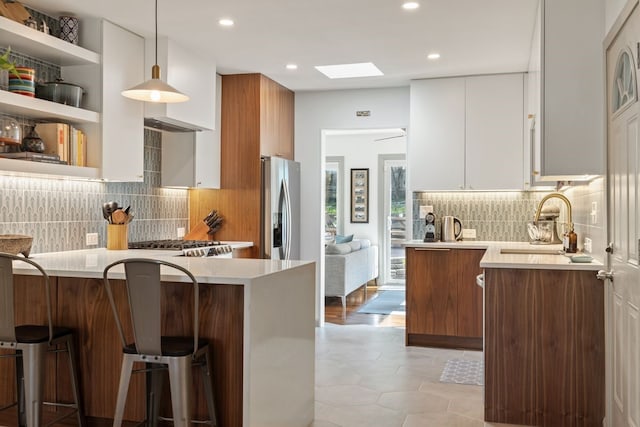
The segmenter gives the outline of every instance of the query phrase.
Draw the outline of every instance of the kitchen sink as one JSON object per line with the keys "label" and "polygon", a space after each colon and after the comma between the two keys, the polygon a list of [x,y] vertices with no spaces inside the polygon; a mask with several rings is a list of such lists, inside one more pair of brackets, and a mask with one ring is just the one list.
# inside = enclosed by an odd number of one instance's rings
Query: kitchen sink
{"label": "kitchen sink", "polygon": [[551,249],[525,248],[520,249],[512,248],[502,248],[500,251],[501,254],[522,254],[545,255],[561,255],[565,253],[561,250]]}

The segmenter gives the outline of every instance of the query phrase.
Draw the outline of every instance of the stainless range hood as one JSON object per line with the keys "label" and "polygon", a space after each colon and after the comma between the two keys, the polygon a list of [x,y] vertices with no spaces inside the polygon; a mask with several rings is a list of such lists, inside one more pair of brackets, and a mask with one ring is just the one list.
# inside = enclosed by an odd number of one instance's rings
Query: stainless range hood
{"label": "stainless range hood", "polygon": [[[185,132],[209,130],[215,130],[216,64],[210,61],[167,38],[158,38],[158,64],[161,70],[161,79],[190,97],[188,101],[181,103],[158,104],[149,102],[145,103],[145,126],[156,129],[171,132]],[[146,38],[145,53],[145,69],[149,69],[155,63],[155,40]]]}
{"label": "stainless range hood", "polygon": [[167,132],[180,133],[189,132],[200,131],[207,130],[203,128],[195,127],[192,125],[172,120],[166,117],[154,118],[149,117],[145,117],[144,122],[144,127],[152,128],[158,130]]}

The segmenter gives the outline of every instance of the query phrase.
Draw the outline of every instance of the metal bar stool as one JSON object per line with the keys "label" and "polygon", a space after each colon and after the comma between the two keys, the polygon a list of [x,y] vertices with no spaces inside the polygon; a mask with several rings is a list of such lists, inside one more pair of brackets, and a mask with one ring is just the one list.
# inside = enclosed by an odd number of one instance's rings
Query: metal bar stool
{"label": "metal bar stool", "polygon": [[[86,423],[80,395],[77,364],[72,330],[65,327],[53,326],[52,322],[49,277],[41,266],[32,260],[11,254],[0,253],[0,349],[12,350],[16,353],[0,356],[1,357],[16,357],[16,377],[18,401],[0,409],[3,410],[18,405],[18,426],[37,427],[42,426],[42,405],[60,406],[75,409],[58,417],[47,425],[56,423],[76,413],[78,425],[84,427]],[[37,269],[42,276],[45,289],[48,325],[15,325],[14,303],[13,261],[19,261],[29,264]],[[67,351],[74,403],[43,402],[43,389],[45,366],[45,355],[47,351],[58,352]],[[57,345],[63,345],[65,349],[57,350]]]}
{"label": "metal bar stool", "polygon": [[[168,368],[174,425],[187,427],[192,422],[200,422],[215,426],[216,422],[208,341],[200,338],[198,329],[199,321],[199,285],[194,276],[186,269],[178,265],[160,260],[134,258],[117,261],[105,267],[103,275],[104,284],[112,307],[118,331],[122,341],[123,360],[113,426],[121,427],[130,378],[132,372],[147,372],[147,425],[157,425],[158,419],[165,419],[158,416],[158,409],[162,382],[159,370]],[[193,336],[162,336],[161,325],[161,284],[160,273],[162,265],[182,272],[192,282],[194,298],[193,307]],[[108,278],[109,271],[120,263],[124,265],[127,293],[133,331],[133,342],[127,342],[119,313]],[[209,417],[207,421],[191,421],[191,369],[193,365],[201,367]],[[147,368],[133,371],[133,362],[144,362]]]}

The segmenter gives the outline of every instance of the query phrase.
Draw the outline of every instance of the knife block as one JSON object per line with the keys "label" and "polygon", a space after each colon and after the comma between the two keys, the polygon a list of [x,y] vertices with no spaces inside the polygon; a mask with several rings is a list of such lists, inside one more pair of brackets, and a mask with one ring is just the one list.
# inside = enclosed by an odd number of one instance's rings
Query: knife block
{"label": "knife block", "polygon": [[209,228],[204,221],[201,221],[183,237],[184,240],[202,240],[200,241],[212,240],[212,237],[208,234]]}
{"label": "knife block", "polygon": [[128,224],[107,224],[107,249],[112,250],[124,250],[128,249]]}

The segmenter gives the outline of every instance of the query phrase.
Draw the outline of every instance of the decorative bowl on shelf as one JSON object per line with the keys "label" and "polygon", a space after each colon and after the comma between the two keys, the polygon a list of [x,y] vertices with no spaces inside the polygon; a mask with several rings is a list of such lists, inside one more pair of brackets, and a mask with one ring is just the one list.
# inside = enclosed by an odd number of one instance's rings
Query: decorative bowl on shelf
{"label": "decorative bowl on shelf", "polygon": [[5,234],[7,235],[0,235],[0,252],[8,253],[16,255],[20,253],[27,257],[29,256],[31,248],[33,236]]}

